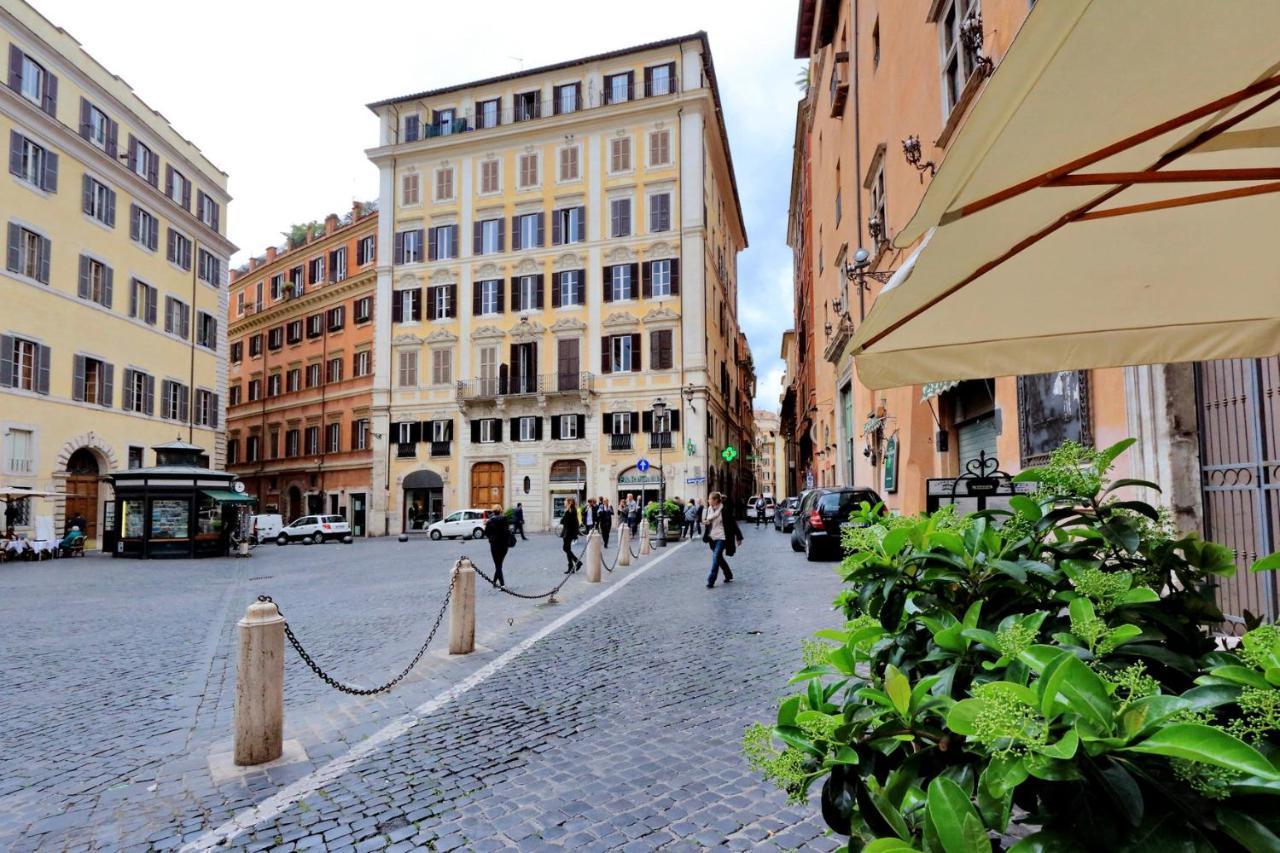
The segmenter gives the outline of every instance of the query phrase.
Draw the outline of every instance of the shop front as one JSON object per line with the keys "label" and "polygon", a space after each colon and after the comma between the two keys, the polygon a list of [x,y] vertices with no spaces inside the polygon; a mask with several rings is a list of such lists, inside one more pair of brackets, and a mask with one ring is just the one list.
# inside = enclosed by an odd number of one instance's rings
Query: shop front
{"label": "shop front", "polygon": [[405,476],[402,485],[404,494],[403,507],[402,530],[407,532],[418,531],[424,532],[430,524],[444,518],[443,491],[444,484],[441,475],[429,470],[417,470]]}
{"label": "shop front", "polygon": [[633,494],[642,507],[659,500],[661,494],[662,480],[662,474],[657,466],[652,466],[647,471],[641,472],[637,467],[633,466],[621,472],[618,478],[617,487],[617,505],[621,505],[628,494]]}
{"label": "shop front", "polygon": [[551,510],[549,521],[551,526],[556,525],[563,514],[568,500],[572,498],[580,505],[587,501],[586,463],[580,459],[555,460],[551,465],[548,476],[548,493]]}

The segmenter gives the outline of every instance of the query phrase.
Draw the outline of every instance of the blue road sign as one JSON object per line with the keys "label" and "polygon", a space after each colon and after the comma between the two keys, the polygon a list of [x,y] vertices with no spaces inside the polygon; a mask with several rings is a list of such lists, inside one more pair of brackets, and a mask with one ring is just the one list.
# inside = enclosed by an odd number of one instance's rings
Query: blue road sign
{"label": "blue road sign", "polygon": [[643,473],[648,471],[651,466],[648,460],[644,458],[640,458],[637,464],[637,470]]}

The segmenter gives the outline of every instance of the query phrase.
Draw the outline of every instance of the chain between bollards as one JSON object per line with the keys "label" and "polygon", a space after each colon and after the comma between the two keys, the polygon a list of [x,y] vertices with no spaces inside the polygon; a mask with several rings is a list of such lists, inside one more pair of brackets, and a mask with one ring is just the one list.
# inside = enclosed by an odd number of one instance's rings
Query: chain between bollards
{"label": "chain between bollards", "polygon": [[[548,592],[541,594],[529,594],[516,592],[505,587],[497,587],[495,579],[486,573],[473,562],[471,567],[480,577],[500,591],[516,598],[528,600],[538,600],[546,598],[552,600],[548,603],[554,603],[554,597],[572,575],[566,574],[556,586]],[[464,557],[461,559],[470,559]]]}

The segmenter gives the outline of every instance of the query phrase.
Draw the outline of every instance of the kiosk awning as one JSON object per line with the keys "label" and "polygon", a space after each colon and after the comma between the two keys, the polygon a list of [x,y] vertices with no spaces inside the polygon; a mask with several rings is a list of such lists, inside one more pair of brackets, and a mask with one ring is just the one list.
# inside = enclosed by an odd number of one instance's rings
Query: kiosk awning
{"label": "kiosk awning", "polygon": [[222,503],[253,503],[256,499],[249,495],[227,490],[202,490],[202,494]]}

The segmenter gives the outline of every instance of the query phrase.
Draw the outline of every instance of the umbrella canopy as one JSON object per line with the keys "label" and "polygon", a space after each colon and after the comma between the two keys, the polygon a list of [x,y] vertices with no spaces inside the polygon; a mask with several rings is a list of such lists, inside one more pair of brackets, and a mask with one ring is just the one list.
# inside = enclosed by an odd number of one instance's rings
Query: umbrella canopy
{"label": "umbrella canopy", "polygon": [[63,493],[51,492],[12,486],[0,486],[0,500],[6,500],[27,498],[34,497],[55,497],[64,496]]}
{"label": "umbrella canopy", "polygon": [[955,139],[912,220],[894,238],[899,248],[920,244],[880,294],[851,342],[860,380],[875,389],[939,381],[1113,366],[1272,355],[1280,351],[1280,268],[1273,256],[1280,202],[1280,4],[1272,0],[1165,0],[1158,4],[1086,0],[1036,3]]}

